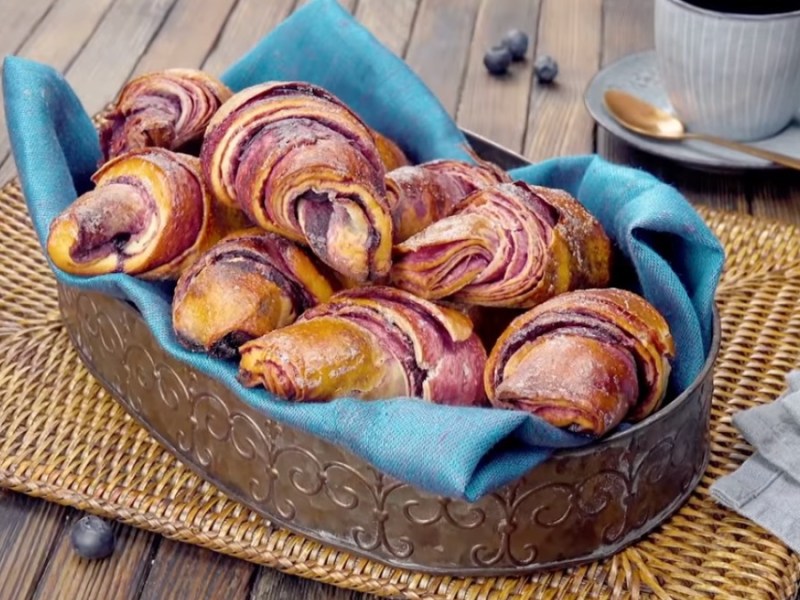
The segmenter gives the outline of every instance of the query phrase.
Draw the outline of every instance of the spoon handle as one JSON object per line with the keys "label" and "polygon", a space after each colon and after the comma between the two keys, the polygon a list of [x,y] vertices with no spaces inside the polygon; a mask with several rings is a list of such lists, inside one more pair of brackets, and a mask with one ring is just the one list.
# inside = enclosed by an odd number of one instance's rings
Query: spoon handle
{"label": "spoon handle", "polygon": [[748,154],[771,161],[771,162],[795,169],[800,170],[800,159],[733,141],[706,134],[692,133],[687,133],[684,137],[704,141],[728,148],[737,151]]}

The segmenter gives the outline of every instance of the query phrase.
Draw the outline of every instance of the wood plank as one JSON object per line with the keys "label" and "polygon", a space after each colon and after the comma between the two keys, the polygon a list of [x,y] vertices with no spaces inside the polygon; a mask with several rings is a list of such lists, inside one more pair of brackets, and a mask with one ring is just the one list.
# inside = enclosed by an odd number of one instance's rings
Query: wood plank
{"label": "wood plank", "polygon": [[800,225],[800,173],[782,170],[777,172],[766,171],[748,176],[748,185],[750,190],[752,211],[755,215],[771,219],[776,219]]}
{"label": "wood plank", "polygon": [[360,0],[355,14],[357,19],[386,46],[398,56],[405,56],[406,51],[420,0],[395,0],[391,2],[384,0]]}
{"label": "wood plank", "polygon": [[724,174],[704,172],[638,150],[604,130],[598,127],[597,138],[598,154],[610,162],[631,166],[649,172],[665,182],[676,187],[693,204],[709,206],[718,210],[725,210],[743,213],[749,213],[749,204],[747,198],[747,185],[743,178]]}
{"label": "wood plank", "polygon": [[[44,600],[56,598],[88,600],[132,600],[138,598],[143,579],[149,567],[149,557],[155,537],[150,533],[112,522],[116,537],[116,545],[114,553],[106,559],[91,561],[80,558],[72,548],[69,535],[70,527],[65,527],[60,536],[44,573],[37,586],[34,598]],[[83,516],[82,512],[72,511],[69,526]]]}
{"label": "wood plank", "polygon": [[267,33],[288,16],[295,4],[295,0],[270,0],[269,2],[253,1],[239,1],[232,10],[226,23],[214,47],[203,64],[203,68],[213,74],[220,75],[232,64],[248,51]]}
{"label": "wood plank", "polygon": [[[458,111],[458,121],[460,125],[518,152],[523,150],[530,95],[533,78],[532,57],[535,53],[540,0],[483,0],[478,15],[470,53],[465,81]],[[509,73],[500,77],[490,75],[483,63],[483,57],[487,49],[499,42],[507,31],[516,27],[529,33],[530,39],[528,58],[524,61],[512,63]]]}
{"label": "wood plank", "polygon": [[76,60],[67,71],[66,76],[89,113],[93,114],[99,111],[114,98],[131,73],[139,58],[146,49],[175,0],[116,0]]}
{"label": "wood plank", "polygon": [[660,172],[654,170],[659,177],[677,188],[694,204],[707,206],[719,210],[738,212],[746,214],[750,212],[746,184],[743,178],[729,175],[705,172],[671,163],[664,166]]}
{"label": "wood plank", "polygon": [[[748,212],[749,208],[745,183],[742,178],[703,172],[639,151],[602,128],[597,127],[597,152],[610,161],[643,169],[678,188],[691,202],[725,210]],[[602,49],[603,65],[606,66],[625,55],[653,47],[653,0],[605,0],[603,11],[603,30]]]}
{"label": "wood plank", "polygon": [[197,0],[177,0],[158,33],[134,69],[134,75],[175,67],[198,68],[208,56],[234,5],[237,0],[215,0],[203,2],[202,6],[198,6]]}
{"label": "wood plank", "polygon": [[[17,55],[47,64],[62,72],[69,67],[105,14],[113,0],[57,0],[43,17],[16,53]],[[0,112],[0,168],[0,182],[5,183],[14,173],[13,159],[9,160],[10,148],[4,110]]]}
{"label": "wood plank", "polygon": [[214,600],[218,599],[233,600],[247,600],[251,582],[257,569],[256,565],[186,544],[165,540],[160,545],[154,557],[153,564],[142,591],[141,600]]}
{"label": "wood plank", "polygon": [[[652,48],[654,43],[652,23],[654,0],[605,0],[603,7],[602,68],[624,56],[648,48]],[[597,126],[596,139],[597,153],[614,163],[635,165],[659,176],[663,166],[651,157],[639,151],[601,127]]]}
{"label": "wood plank", "polygon": [[42,573],[54,542],[60,535],[65,525],[69,511],[63,507],[11,492],[0,491],[0,574],[0,600],[18,600],[30,597]]}
{"label": "wood plank", "polygon": [[[629,54],[654,47],[653,20],[654,0],[604,0],[603,9],[603,30],[601,59],[601,66],[604,67]],[[613,162],[636,165],[649,171],[659,171],[658,163],[648,164],[648,156],[620,140],[598,125],[596,134],[597,152]]]}
{"label": "wood plank", "polygon": [[[353,13],[353,9],[358,5],[358,0],[337,0],[341,5],[349,11]],[[298,8],[308,3],[311,0],[300,0],[297,5]],[[383,0],[384,3],[388,5],[390,3]]]}
{"label": "wood plank", "polygon": [[411,37],[405,60],[435,94],[449,113],[454,116],[457,110],[473,32],[480,0],[422,0]]}
{"label": "wood plank", "polygon": [[534,83],[529,113],[524,155],[533,160],[541,160],[557,156],[581,154],[593,151],[594,122],[584,107],[583,98],[584,91],[590,79],[596,74],[600,61],[602,20],[602,0],[542,0],[538,34],[537,55],[550,54],[559,63],[559,75],[554,83],[547,85]]}
{"label": "wood plank", "polygon": [[18,55],[47,64],[62,72],[68,68],[86,43],[114,0],[56,0],[55,4],[38,25],[18,51]]}
{"label": "wood plank", "polygon": [[0,5],[0,53],[5,54],[15,53],[33,30],[50,9],[53,4],[54,0],[33,0],[11,1],[7,0]]}
{"label": "wood plank", "polygon": [[9,153],[4,160],[0,164],[0,185],[4,185],[6,183],[16,175],[16,166],[12,157]]}
{"label": "wood plank", "polygon": [[602,65],[606,66],[627,55],[632,53],[650,49],[654,47],[653,27],[654,13],[654,0],[603,0],[603,25],[604,33],[602,45]]}
{"label": "wood plank", "polygon": [[262,568],[256,581],[250,600],[372,600],[375,596],[331,586],[326,584],[289,575],[276,571]]}

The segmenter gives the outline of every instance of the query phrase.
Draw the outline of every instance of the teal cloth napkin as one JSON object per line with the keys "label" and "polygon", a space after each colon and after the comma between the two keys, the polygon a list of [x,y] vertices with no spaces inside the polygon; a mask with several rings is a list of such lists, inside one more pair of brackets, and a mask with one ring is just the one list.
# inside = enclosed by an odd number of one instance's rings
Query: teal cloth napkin
{"label": "teal cloth napkin", "polygon": [[[576,447],[591,442],[586,437],[563,432],[524,412],[432,405],[410,397],[367,402],[347,398],[320,404],[290,404],[261,390],[243,388],[236,380],[237,364],[188,352],[177,343],[170,320],[171,285],[148,283],[120,273],[81,279],[50,266],[61,283],[126,299],[137,307],[160,345],[172,356],[221,381],[245,401],[273,419],[304,430],[345,447],[380,470],[427,491],[472,501],[525,474],[559,448]],[[525,181],[567,189],[601,220],[615,243],[630,276],[629,286],[645,295],[667,317],[680,349],[671,382],[673,394],[687,386],[698,375],[710,345],[713,297],[724,259],[719,243],[680,193],[643,172],[614,166],[593,155],[553,160],[512,172]],[[267,80],[305,80],[325,87],[355,109],[372,127],[397,141],[415,162],[447,157],[469,160],[464,136],[433,95],[405,64],[384,47],[333,0],[314,0],[287,19],[222,76],[234,91]],[[86,112],[67,82],[52,67],[10,56],[4,62],[3,82],[8,129],[21,183],[37,235],[43,247],[51,220],[87,188],[100,156],[98,137]]]}

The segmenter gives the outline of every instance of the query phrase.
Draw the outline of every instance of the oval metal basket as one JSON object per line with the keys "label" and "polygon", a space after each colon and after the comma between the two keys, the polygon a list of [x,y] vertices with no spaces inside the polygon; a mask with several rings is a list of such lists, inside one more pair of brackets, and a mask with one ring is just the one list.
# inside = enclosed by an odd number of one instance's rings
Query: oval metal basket
{"label": "oval metal basket", "polygon": [[[397,567],[447,575],[516,575],[573,565],[606,557],[626,547],[661,523],[685,501],[701,477],[708,463],[708,434],[714,361],[719,350],[720,328],[715,310],[712,348],[704,368],[692,386],[649,418],[627,430],[580,449],[560,451],[516,482],[473,503],[432,495],[383,474],[349,452],[312,435],[268,419],[221,384],[168,356],[158,345],[134,306],[110,297],[59,286],[60,305],[68,331],[87,368],[139,423],[184,463],[232,497],[273,522],[320,542]],[[508,169],[525,163],[524,159],[468,132],[469,139],[478,154]]]}

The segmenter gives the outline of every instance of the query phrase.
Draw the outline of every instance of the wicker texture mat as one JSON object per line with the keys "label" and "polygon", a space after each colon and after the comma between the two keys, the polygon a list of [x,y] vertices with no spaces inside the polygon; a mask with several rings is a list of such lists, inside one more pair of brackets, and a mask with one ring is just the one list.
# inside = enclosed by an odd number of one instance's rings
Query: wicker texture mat
{"label": "wicker texture mat", "polygon": [[760,528],[715,504],[708,496],[710,482],[739,465],[752,451],[733,428],[729,416],[743,408],[772,399],[783,390],[785,373],[800,362],[800,230],[739,215],[702,211],[703,215],[722,240],[730,256],[718,297],[721,311],[723,343],[715,373],[716,389],[712,412],[712,458],[705,478],[680,512],[643,541],[608,560],[578,568],[524,578],[447,578],[393,569],[349,555],[276,528],[201,480],[168,454],[125,413],[84,369],[61,323],[53,279],[34,236],[18,186],[9,183],[0,193],[4,207],[1,214],[0,294],[0,486],[93,512],[176,539],[330,584],[390,597],[443,599],[500,600],[577,597],[626,598],[793,598],[800,575],[800,559]]}

